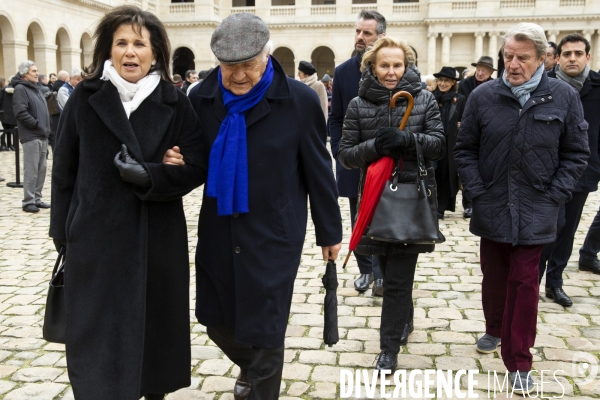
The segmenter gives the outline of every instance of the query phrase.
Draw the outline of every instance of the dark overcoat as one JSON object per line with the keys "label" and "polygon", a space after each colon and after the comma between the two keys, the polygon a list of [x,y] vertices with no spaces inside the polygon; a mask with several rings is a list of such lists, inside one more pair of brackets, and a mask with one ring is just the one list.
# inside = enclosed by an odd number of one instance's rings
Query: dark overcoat
{"label": "dark overcoat", "polygon": [[[190,385],[189,285],[190,274],[186,223],[181,197],[205,180],[206,168],[200,156],[186,158],[186,166],[180,167],[161,164],[165,151],[177,144],[185,154],[204,154],[204,144],[195,114],[187,98],[170,83],[163,81],[127,120],[117,89],[109,81],[91,80],[78,84],[62,114],[52,173],[52,200],[50,236],[67,242],[65,295],[67,316],[66,349],[69,377],[77,400],[138,400],[142,394],[171,392]],[[151,177],[152,187],[146,192],[123,180],[112,161],[124,143],[134,158],[143,162]]]}
{"label": "dark overcoat", "polygon": [[[458,93],[462,95],[463,95],[467,100],[473,90],[474,90],[478,87],[476,79],[474,75],[471,76],[466,78],[459,82],[459,86]],[[489,82],[495,79],[491,77],[485,82]]]}
{"label": "dark overcoat", "polygon": [[[579,93],[584,112],[584,116],[589,125],[587,133],[588,137],[590,151],[590,155],[587,166],[577,183],[574,192],[593,192],[598,190],[598,183],[600,180],[600,155],[599,151],[600,131],[600,73],[594,71],[590,71],[588,77]],[[556,78],[554,70],[548,72],[548,76],[552,78]]]}
{"label": "dark overcoat", "polygon": [[[272,83],[258,104],[246,112],[249,198],[249,212],[230,216],[217,216],[217,199],[204,196],[200,214],[196,263],[196,315],[200,323],[207,326],[225,326],[235,330],[235,339],[239,342],[265,348],[283,346],[295,280],[304,243],[307,223],[307,197],[310,198],[310,209],[315,228],[317,246],[330,246],[340,243],[342,238],[341,219],[330,156],[326,148],[325,121],[318,96],[309,86],[286,77],[279,63],[272,57],[275,72]],[[193,87],[189,97],[200,119],[201,127],[211,145],[217,136],[221,123],[227,115],[218,81],[218,67],[201,84]]]}
{"label": "dark overcoat", "polygon": [[587,132],[588,123],[584,120],[583,109],[577,92],[568,84],[557,79],[550,79],[544,71],[541,80],[523,107],[502,79],[484,83],[473,92],[467,101],[454,152],[465,194],[473,203],[473,215],[470,222],[470,231],[474,234],[493,241],[515,245],[536,245],[554,242],[556,235],[558,210],[560,206],[570,200],[577,181],[585,169],[589,155]]}
{"label": "dark overcoat", "polygon": [[[446,195],[450,198],[454,198],[458,192],[458,170],[453,152],[458,132],[458,123],[461,121],[466,101],[464,96],[452,90],[447,96],[443,96],[437,88],[434,94],[438,99],[438,103],[440,110],[440,114],[446,139],[446,153],[443,158],[439,161],[435,172],[436,176],[438,195],[440,199],[442,195]],[[453,201],[451,204],[447,204],[446,210],[452,211],[455,211],[455,205]],[[445,210],[439,210],[441,213]],[[452,98],[448,99],[452,94]]]}
{"label": "dark overcoat", "polygon": [[343,123],[350,101],[358,95],[359,85],[361,77],[360,64],[363,57],[359,54],[353,57],[338,66],[335,70],[331,101],[331,112],[327,123],[330,139],[331,151],[336,163],[336,182],[340,197],[354,198],[358,198],[358,190],[360,178],[360,171],[358,168],[350,169],[345,169],[338,159],[339,144],[342,137],[342,131]]}

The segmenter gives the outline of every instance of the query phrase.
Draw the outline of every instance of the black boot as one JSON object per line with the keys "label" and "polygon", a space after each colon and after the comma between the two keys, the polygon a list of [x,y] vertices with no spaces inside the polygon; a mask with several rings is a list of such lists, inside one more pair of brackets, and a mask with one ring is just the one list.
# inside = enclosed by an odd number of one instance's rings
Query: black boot
{"label": "black boot", "polygon": [[382,351],[379,355],[377,359],[376,369],[380,371],[383,370],[391,370],[392,374],[394,372],[397,366],[397,354],[391,353],[386,351]]}

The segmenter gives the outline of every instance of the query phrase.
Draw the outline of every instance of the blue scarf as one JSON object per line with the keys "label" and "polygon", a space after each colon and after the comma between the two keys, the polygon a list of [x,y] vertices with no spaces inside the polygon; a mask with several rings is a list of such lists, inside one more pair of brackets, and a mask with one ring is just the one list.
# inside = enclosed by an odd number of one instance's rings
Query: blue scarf
{"label": "blue scarf", "polygon": [[539,84],[543,74],[544,70],[544,64],[543,62],[533,75],[530,80],[518,86],[514,86],[509,83],[506,78],[506,71],[505,69],[502,78],[504,83],[510,88],[512,92],[518,99],[522,107],[529,100],[531,92],[535,90]]}
{"label": "blue scarf", "polygon": [[274,73],[270,57],[265,72],[260,81],[245,95],[237,96],[223,86],[221,71],[218,71],[218,80],[223,96],[223,101],[227,114],[220,127],[219,132],[214,142],[210,153],[207,186],[207,196],[217,198],[218,216],[226,216],[234,213],[245,213],[249,212],[248,201],[248,166],[245,112],[255,106],[263,97],[272,82]]}

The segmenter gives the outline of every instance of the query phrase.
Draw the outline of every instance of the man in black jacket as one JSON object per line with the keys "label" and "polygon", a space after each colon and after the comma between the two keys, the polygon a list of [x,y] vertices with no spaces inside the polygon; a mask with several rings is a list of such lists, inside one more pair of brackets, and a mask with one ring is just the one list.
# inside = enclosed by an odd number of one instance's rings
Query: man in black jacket
{"label": "man in black jacket", "polygon": [[533,357],[529,349],[535,344],[539,291],[539,276],[538,265],[543,246],[556,240],[556,223],[560,206],[570,200],[577,181],[585,169],[590,152],[588,145],[587,126],[578,94],[564,81],[548,78],[544,68],[547,44],[543,29],[534,23],[521,23],[507,31],[504,46],[505,71],[501,79],[485,83],[472,93],[466,105],[455,149],[455,156],[465,192],[473,203],[473,213],[469,230],[480,237],[480,263],[483,274],[482,287],[482,302],[487,331],[477,342],[477,351],[484,353],[493,353],[502,340],[501,356],[508,371],[514,391],[521,394],[534,388],[530,374]]}
{"label": "man in black jacket", "polygon": [[[371,45],[379,38],[385,36],[386,26],[385,17],[376,11],[363,10],[359,13],[355,34],[355,45],[356,55],[340,65],[335,70],[331,101],[331,111],[328,122],[328,128],[332,153],[336,163],[336,181],[340,197],[348,197],[350,205],[351,226],[354,227],[357,210],[360,169],[346,170],[337,159],[342,132],[343,123],[348,105],[352,99],[358,96],[359,82],[361,78],[360,64],[366,48]],[[374,280],[373,295],[383,296],[383,280],[376,257],[365,255],[355,254],[361,275],[354,283],[356,291],[365,292]]]}
{"label": "man in black jacket", "polygon": [[22,205],[24,212],[37,213],[40,208],[50,208],[49,204],[42,202],[42,190],[44,185],[46,172],[46,159],[48,144],[48,137],[50,133],[50,118],[45,100],[38,86],[38,79],[39,73],[37,67],[33,61],[24,61],[18,67],[19,73],[11,82],[14,88],[13,106],[19,133],[19,138],[23,148],[24,178],[23,182],[24,198]]}
{"label": "man in black jacket", "polygon": [[[600,133],[600,116],[598,112],[600,108],[600,74],[590,70],[589,66],[590,54],[590,44],[586,38],[577,33],[566,35],[557,46],[558,63],[548,76],[559,79],[568,83],[578,92],[583,106],[585,120],[589,125],[587,132],[591,155],[588,161],[588,165],[583,174],[578,181],[571,200],[561,206],[558,221],[558,229],[559,233],[555,242],[546,245],[539,263],[541,282],[547,264],[546,281],[545,285],[546,297],[551,298],[557,303],[563,306],[568,307],[572,305],[572,301],[562,288],[563,283],[562,274],[569,260],[573,248],[574,236],[581,218],[584,206],[589,193],[597,191],[600,178],[600,157],[598,153]],[[593,242],[594,229],[590,228],[592,235],[587,238],[581,253],[580,270],[590,271],[600,275],[600,267],[596,258],[596,254],[589,251]]]}

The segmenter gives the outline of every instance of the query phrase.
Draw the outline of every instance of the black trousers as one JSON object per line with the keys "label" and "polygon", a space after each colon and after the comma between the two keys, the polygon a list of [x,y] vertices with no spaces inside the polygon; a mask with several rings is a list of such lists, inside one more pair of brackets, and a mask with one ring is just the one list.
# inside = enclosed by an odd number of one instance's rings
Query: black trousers
{"label": "black trousers", "polygon": [[597,259],[597,256],[600,251],[600,209],[594,219],[589,229],[587,234],[583,245],[579,252],[580,256],[580,259],[589,260],[593,260]]}
{"label": "black trousers", "polygon": [[[361,274],[368,274],[373,273],[375,279],[381,279],[382,277],[378,262],[376,257],[372,256],[362,255],[354,253]],[[357,198],[349,198],[350,208],[351,224],[352,228],[354,228],[357,212]]]}
{"label": "black trousers", "polygon": [[380,350],[396,354],[399,352],[401,338],[405,325],[413,318],[414,312],[412,297],[413,286],[418,254],[399,253],[387,256],[378,256],[380,266],[384,276],[384,290],[380,330]]}
{"label": "black trousers", "polygon": [[[13,138],[13,132],[11,131],[9,132],[3,132],[0,136],[0,145],[3,146],[8,146],[8,147],[12,146]],[[11,130],[15,128],[17,126],[10,124],[6,123],[2,123],[3,129],[6,130]]]}
{"label": "black trousers", "polygon": [[271,349],[261,348],[237,343],[234,339],[234,332],[228,328],[222,326],[218,327],[207,327],[207,333],[209,337],[227,356],[232,361],[245,371],[251,384],[251,389],[249,400],[271,400],[279,398],[279,394],[281,382],[284,359],[284,345]]}
{"label": "black trousers", "polygon": [[545,286],[548,288],[561,288],[563,283],[562,275],[571,255],[573,247],[574,237],[581,218],[583,209],[589,192],[574,192],[572,199],[560,207],[557,223],[557,236],[556,241],[545,245],[540,258],[539,267],[539,274],[540,283],[546,269],[546,282]]}

